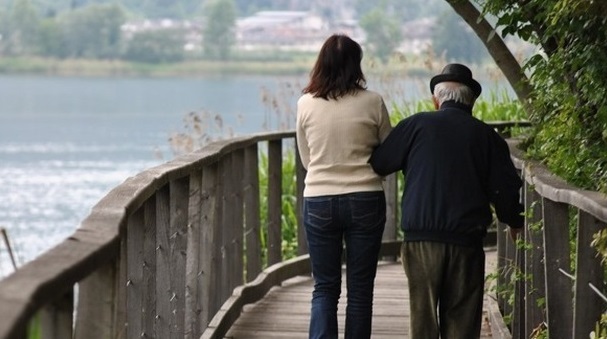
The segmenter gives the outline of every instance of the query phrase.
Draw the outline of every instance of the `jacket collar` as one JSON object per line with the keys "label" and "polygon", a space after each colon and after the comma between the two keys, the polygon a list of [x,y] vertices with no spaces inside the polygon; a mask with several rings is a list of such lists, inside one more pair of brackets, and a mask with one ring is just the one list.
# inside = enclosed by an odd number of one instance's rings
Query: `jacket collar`
{"label": "jacket collar", "polygon": [[464,105],[464,104],[453,101],[444,101],[440,107],[440,110],[451,109],[455,109],[463,111],[471,115],[472,115],[472,106]]}

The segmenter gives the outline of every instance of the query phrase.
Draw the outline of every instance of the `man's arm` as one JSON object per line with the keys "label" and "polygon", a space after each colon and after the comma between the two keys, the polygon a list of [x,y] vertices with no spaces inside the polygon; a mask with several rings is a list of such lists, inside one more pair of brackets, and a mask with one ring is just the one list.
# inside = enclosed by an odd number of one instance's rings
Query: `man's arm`
{"label": "man's arm", "polygon": [[491,176],[490,180],[491,190],[491,200],[494,206],[498,220],[508,225],[511,238],[515,242],[524,227],[524,208],[521,202],[520,189],[522,186],[522,181],[517,172],[512,162],[507,144],[501,137],[496,137],[498,138],[492,154],[491,165]]}
{"label": "man's arm", "polygon": [[380,175],[387,175],[400,170],[404,169],[406,162],[406,157],[410,142],[408,130],[408,124],[405,119],[400,122],[389,134],[382,144],[379,145],[373,152],[369,162],[376,173]]}

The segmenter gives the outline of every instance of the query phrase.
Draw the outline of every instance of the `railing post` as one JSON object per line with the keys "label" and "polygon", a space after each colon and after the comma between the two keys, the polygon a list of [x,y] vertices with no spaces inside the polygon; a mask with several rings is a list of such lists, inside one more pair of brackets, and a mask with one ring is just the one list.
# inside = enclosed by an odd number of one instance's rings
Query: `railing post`
{"label": "railing post", "polygon": [[532,187],[528,186],[525,196],[526,213],[527,219],[525,232],[526,250],[524,251],[526,256],[525,263],[525,314],[526,318],[525,323],[525,338],[528,338],[535,329],[541,326],[544,321],[543,312],[543,305],[538,304],[545,298],[544,269],[544,261],[542,229],[542,213],[541,199],[538,193]]}
{"label": "railing post", "polygon": [[221,234],[221,244],[220,283],[221,288],[219,293],[222,301],[219,306],[231,296],[234,286],[236,286],[232,272],[232,267],[234,260],[231,252],[232,248],[232,243],[236,236],[235,226],[233,223],[233,194],[234,184],[232,176],[232,157],[228,155],[220,158],[221,170],[219,174],[221,176],[223,184],[221,194],[222,205],[221,214],[222,225],[219,230]]}
{"label": "railing post", "polygon": [[74,339],[81,339],[125,338],[125,319],[117,319],[116,313],[120,307],[124,311],[125,304],[119,304],[120,295],[126,290],[118,283],[119,279],[118,272],[120,272],[119,264],[114,260],[99,269],[86,278],[78,284],[78,299],[76,323],[74,331]]}
{"label": "railing post", "polygon": [[384,189],[385,194],[386,198],[386,209],[387,215],[385,228],[382,240],[396,240],[399,227],[398,222],[398,216],[400,208],[398,205],[398,172],[390,175],[385,178]]}
{"label": "railing post", "polygon": [[219,291],[221,284],[221,276],[220,272],[221,264],[221,222],[222,200],[217,194],[223,191],[223,182],[219,172],[222,167],[217,163],[207,166],[203,168],[201,195],[201,237],[200,242],[201,246],[199,263],[200,263],[199,271],[201,276],[198,287],[199,291],[200,304],[202,308],[200,317],[201,319],[201,331],[205,331],[204,330],[214,315],[220,308],[222,301],[219,297]]}
{"label": "railing post", "polygon": [[72,338],[73,330],[72,326],[73,322],[74,290],[72,289],[62,295],[52,303],[43,307],[39,314],[41,339],[57,339]]}
{"label": "railing post", "polygon": [[281,221],[282,209],[282,140],[270,140],[268,147],[268,161],[269,165],[268,174],[268,233],[267,250],[268,266],[278,263],[282,261],[282,247],[281,249],[282,239]]}
{"label": "railing post", "polygon": [[201,259],[201,235],[203,226],[201,221],[202,213],[202,170],[197,170],[189,176],[189,186],[188,190],[189,198],[188,202],[187,231],[187,241],[185,269],[185,321],[184,339],[198,339],[203,331],[203,326],[201,316],[203,307],[202,300],[202,272],[200,271]]}
{"label": "railing post", "polygon": [[[382,237],[382,241],[392,241],[397,239],[398,230],[400,225],[398,223],[398,211],[400,210],[400,206],[398,206],[398,172],[390,175],[385,178],[384,187],[384,192],[386,199],[386,222],[384,232]],[[387,257],[383,260],[390,260],[395,261],[397,257]]]}
{"label": "railing post", "polygon": [[233,263],[231,267],[231,281],[233,281],[233,287],[241,285],[245,283],[244,274],[245,269],[244,260],[244,237],[245,233],[244,216],[244,176],[241,171],[244,169],[244,150],[239,149],[232,152],[231,167],[231,176],[230,180],[232,189],[229,196],[230,202],[228,210],[230,214],[230,223],[227,225],[233,229],[233,237],[230,244],[229,252]]}
{"label": "railing post", "polygon": [[305,227],[303,221],[303,194],[305,182],[306,171],[301,161],[298,149],[295,143],[296,181],[297,194],[296,201],[296,207],[298,230],[297,229],[298,251],[298,255],[303,255],[308,253],[307,238],[306,239]]}
{"label": "railing post", "polygon": [[591,284],[598,288],[601,292],[605,293],[605,287],[603,281],[603,275],[604,271],[601,265],[601,260],[596,250],[591,244],[593,237],[598,231],[607,227],[605,223],[598,220],[591,215],[579,209],[578,219],[577,257],[576,268],[576,275],[574,301],[573,338],[587,338],[590,332],[595,328],[595,324],[600,318],[604,308],[599,298],[589,286]]}
{"label": "railing post", "polygon": [[[512,320],[512,334],[514,339],[520,339],[527,338],[525,321],[526,319],[526,301],[526,289],[525,287],[527,283],[525,280],[526,268],[526,250],[516,246],[515,251],[515,262],[513,274],[518,275],[514,284],[514,300]],[[527,203],[527,192],[533,189],[525,179],[523,182],[523,188],[525,211],[530,206],[531,202]],[[527,242],[527,229],[529,225],[527,218],[525,218],[525,225],[519,241]],[[523,178],[526,177],[527,168],[523,168]]]}
{"label": "railing post", "polygon": [[262,269],[261,253],[260,206],[259,175],[258,147],[257,144],[253,144],[245,149],[244,169],[244,183],[245,231],[244,242],[247,254],[246,273],[246,281],[249,282],[255,279]]}
{"label": "railing post", "polygon": [[512,265],[512,261],[508,256],[508,228],[506,224],[500,222],[496,222],[497,229],[496,233],[497,245],[497,265],[496,269],[497,273],[496,290],[496,298],[502,314],[510,314],[511,309],[507,303],[507,301],[503,296],[501,292],[507,288],[509,281],[507,275],[510,265]]}
{"label": "railing post", "polygon": [[573,317],[572,308],[572,280],[560,272],[560,269],[566,270],[568,273],[570,269],[570,247],[568,233],[569,235],[569,213],[567,204],[559,203],[543,198],[543,220],[544,224],[543,231],[544,246],[545,250],[544,258],[546,297],[546,315],[548,326],[548,335],[554,338],[573,338],[572,333],[572,321]]}
{"label": "railing post", "polygon": [[143,295],[144,291],[143,274],[144,269],[143,246],[144,239],[143,228],[143,210],[141,207],[129,217],[127,228],[127,263],[128,267],[127,278],[127,338],[133,338],[140,337],[143,332],[143,319],[144,315],[143,310]]}
{"label": "railing post", "polygon": [[154,196],[144,202],[143,206],[133,213],[129,218],[127,229],[128,256],[127,306],[128,330],[127,338],[135,338],[145,336],[156,337],[156,200]]}
{"label": "railing post", "polygon": [[189,186],[189,179],[185,177],[171,182],[156,193],[156,261],[157,265],[156,294],[156,332],[158,337],[167,338],[183,338],[185,330],[185,275],[187,239],[187,229]]}

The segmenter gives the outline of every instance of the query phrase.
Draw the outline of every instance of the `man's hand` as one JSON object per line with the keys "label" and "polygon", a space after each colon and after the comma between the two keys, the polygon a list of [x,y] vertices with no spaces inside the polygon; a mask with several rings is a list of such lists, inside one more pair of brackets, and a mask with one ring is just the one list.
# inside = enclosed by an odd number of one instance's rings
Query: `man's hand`
{"label": "man's hand", "polygon": [[509,227],[509,229],[510,237],[515,244],[518,237],[518,235],[522,232],[522,228],[515,228]]}

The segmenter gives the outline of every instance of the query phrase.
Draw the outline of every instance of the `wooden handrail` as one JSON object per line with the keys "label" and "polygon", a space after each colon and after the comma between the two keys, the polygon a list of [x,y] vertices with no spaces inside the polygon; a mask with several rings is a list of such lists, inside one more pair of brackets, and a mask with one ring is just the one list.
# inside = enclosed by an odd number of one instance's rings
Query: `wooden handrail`
{"label": "wooden handrail", "polygon": [[[256,134],[212,143],[199,150],[137,174],[114,188],[98,202],[72,235],[0,282],[0,338],[21,338],[26,336],[28,325],[36,318],[43,334],[48,337],[99,338],[131,338],[145,336],[168,338],[199,338],[225,302],[231,298],[235,288],[253,281],[263,269],[260,247],[261,227],[270,227],[268,234],[280,235],[281,202],[280,187],[283,150],[295,151],[294,131]],[[259,152],[268,152],[270,172],[275,177],[269,182],[268,225],[260,225],[258,158]],[[391,186],[387,188],[388,216],[384,241],[390,244],[385,255],[392,255],[396,248],[398,211],[396,185],[396,176],[387,179]],[[280,236],[267,239],[269,263],[282,262]],[[301,197],[304,171],[298,161],[297,176],[297,198]],[[299,254],[305,255],[305,241],[299,227]],[[74,300],[78,300],[74,317]]]}
{"label": "wooden handrail", "polygon": [[[605,293],[603,270],[597,251],[591,244],[594,234],[607,226],[607,195],[577,188],[549,172],[542,164],[525,158],[524,153],[517,147],[519,140],[508,140],[514,162],[524,180],[523,195],[526,207],[525,228],[522,239],[524,246],[515,247],[506,235],[505,226],[500,224],[498,230],[498,291],[513,287],[513,305],[503,295],[497,295],[501,312],[511,316],[510,332],[502,338],[529,338],[532,332],[543,327],[553,338],[587,338],[607,308],[607,304],[595,292]],[[570,239],[570,227],[575,227],[577,235],[576,239]],[[574,243],[574,273],[571,264],[572,250],[570,242]]]}

